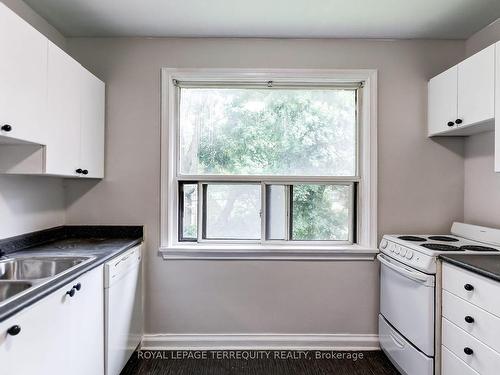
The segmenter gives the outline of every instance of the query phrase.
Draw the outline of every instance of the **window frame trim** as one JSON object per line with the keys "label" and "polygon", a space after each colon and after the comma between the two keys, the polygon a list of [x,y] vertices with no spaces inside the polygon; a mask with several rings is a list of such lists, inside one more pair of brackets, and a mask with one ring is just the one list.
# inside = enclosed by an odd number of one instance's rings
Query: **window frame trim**
{"label": "window frame trim", "polygon": [[[377,253],[377,101],[377,71],[370,69],[346,70],[324,69],[183,69],[161,68],[161,169],[160,198],[161,202],[160,215],[160,253],[164,258],[183,259],[183,254],[188,258],[223,258],[232,257],[249,259],[269,257],[262,253],[262,249],[271,249],[285,260],[290,255],[294,259],[300,254],[299,258],[317,258],[319,253],[323,257],[327,253],[334,257],[344,253],[360,254]],[[178,87],[175,82],[260,82],[264,81],[285,82],[291,85],[308,83],[341,87],[343,83],[361,82],[363,89],[358,91],[358,110],[357,148],[357,176],[272,176],[233,176],[226,178],[222,175],[183,176],[177,173],[179,140],[177,122],[180,95],[176,93]],[[242,241],[206,241],[209,243],[178,241],[178,217],[179,205],[178,185],[180,181],[216,182],[224,180],[244,182],[251,180],[262,182],[263,188],[271,182],[280,184],[295,183],[358,183],[357,228],[352,228],[357,234],[357,243],[346,244],[341,241],[289,241],[269,240],[261,241],[246,243]],[[213,251],[218,247],[222,251]]]}

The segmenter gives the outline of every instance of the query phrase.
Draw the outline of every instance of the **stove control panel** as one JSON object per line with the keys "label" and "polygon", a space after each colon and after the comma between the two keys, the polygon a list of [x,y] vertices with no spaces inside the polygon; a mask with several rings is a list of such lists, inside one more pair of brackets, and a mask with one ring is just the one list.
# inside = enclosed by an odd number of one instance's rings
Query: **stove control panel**
{"label": "stove control panel", "polygon": [[417,252],[407,247],[398,244],[383,238],[381,242],[379,247],[382,252],[404,264],[414,267],[421,270],[425,272],[434,273],[436,270],[435,258],[425,254]]}

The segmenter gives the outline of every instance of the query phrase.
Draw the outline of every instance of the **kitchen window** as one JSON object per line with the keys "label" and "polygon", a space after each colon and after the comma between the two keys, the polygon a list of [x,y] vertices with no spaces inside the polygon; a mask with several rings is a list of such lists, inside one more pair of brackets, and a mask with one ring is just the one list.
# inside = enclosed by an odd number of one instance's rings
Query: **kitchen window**
{"label": "kitchen window", "polygon": [[268,71],[264,72],[203,70],[191,71],[163,69],[162,181],[162,252],[164,256],[183,257],[188,254],[205,257],[215,256],[289,254],[357,250],[373,245],[374,214],[371,210],[375,204],[374,197],[375,144],[371,138],[375,134],[370,106],[376,75],[370,70],[361,74],[326,71]]}

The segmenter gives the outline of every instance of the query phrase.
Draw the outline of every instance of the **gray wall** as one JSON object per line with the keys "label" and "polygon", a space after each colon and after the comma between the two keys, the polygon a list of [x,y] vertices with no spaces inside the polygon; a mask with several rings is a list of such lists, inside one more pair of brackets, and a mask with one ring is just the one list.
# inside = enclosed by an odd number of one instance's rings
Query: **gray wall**
{"label": "gray wall", "polygon": [[102,182],[68,181],[67,223],[142,223],[146,225],[147,244],[146,271],[146,332],[154,333],[375,333],[378,308],[378,267],[375,262],[205,261],[165,261],[156,255],[159,245],[160,173],[160,67],[330,68],[374,68],[379,70],[379,233],[402,232],[448,232],[452,220],[463,219],[463,142],[455,139],[430,140],[426,136],[426,80],[462,59],[464,54],[464,41],[271,40],[259,39],[182,39],[68,38],[67,47],[72,54],[107,83],[106,177]]}
{"label": "gray wall", "polygon": [[498,19],[476,33],[466,40],[465,46],[466,52],[467,57],[470,56],[496,42],[500,39],[500,18]]}
{"label": "gray wall", "polygon": [[63,49],[65,46],[66,40],[64,36],[56,29],[37,13],[29,6],[21,0],[0,0],[3,3],[12,10],[29,23],[36,29],[43,34],[54,43]]}
{"label": "gray wall", "polygon": [[[64,224],[65,220],[65,215],[63,181],[55,178],[45,177],[0,176],[0,224],[0,239],[28,232]],[[24,3],[20,0],[3,0],[4,3],[55,43],[63,47],[65,46],[65,39],[62,35]]]}
{"label": "gray wall", "polygon": [[[490,132],[469,137],[465,141],[465,160],[464,164],[465,174],[464,205],[464,217],[466,222],[481,225],[500,227],[500,173],[494,173],[494,133]],[[466,49],[467,57],[490,45],[500,40],[500,19],[491,24],[474,35],[466,41]]]}
{"label": "gray wall", "polygon": [[45,177],[13,176],[0,176],[0,239],[64,224],[65,220],[65,209],[63,184],[60,179]]}

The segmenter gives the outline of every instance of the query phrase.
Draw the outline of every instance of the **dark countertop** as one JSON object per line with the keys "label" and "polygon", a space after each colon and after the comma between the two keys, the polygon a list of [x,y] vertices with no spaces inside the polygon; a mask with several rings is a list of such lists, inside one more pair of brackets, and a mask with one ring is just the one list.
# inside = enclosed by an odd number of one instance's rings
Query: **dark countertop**
{"label": "dark countertop", "polygon": [[[0,250],[12,257],[31,257],[43,255],[54,256],[93,256],[92,260],[88,261],[66,273],[57,275],[43,283],[31,287],[22,295],[9,301],[5,304],[0,306],[0,322],[8,318],[36,302],[85,273],[99,266],[143,241],[143,228],[139,226],[64,226],[0,241]],[[40,238],[45,239],[40,242]]]}
{"label": "dark countertop", "polygon": [[472,254],[468,255],[452,254],[447,255],[440,255],[439,258],[445,261],[478,274],[500,282],[500,255],[480,255]]}

